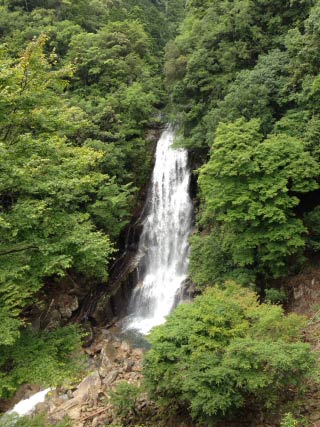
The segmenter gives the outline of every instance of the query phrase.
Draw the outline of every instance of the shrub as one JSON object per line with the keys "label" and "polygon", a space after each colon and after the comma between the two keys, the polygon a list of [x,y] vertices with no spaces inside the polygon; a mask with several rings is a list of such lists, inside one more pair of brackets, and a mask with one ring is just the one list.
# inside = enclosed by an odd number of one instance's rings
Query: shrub
{"label": "shrub", "polygon": [[271,304],[282,304],[287,300],[287,296],[285,291],[282,289],[271,288],[265,290],[265,301]]}
{"label": "shrub", "polygon": [[116,416],[123,420],[127,419],[131,415],[137,415],[136,407],[137,399],[140,393],[140,389],[136,386],[125,382],[120,382],[115,391],[111,392],[111,402],[114,407]]}
{"label": "shrub", "polygon": [[298,420],[297,420],[293,417],[292,413],[288,412],[290,413],[285,414],[281,421],[281,427],[295,427],[299,424]]}
{"label": "shrub", "polygon": [[77,326],[69,326],[52,331],[48,331],[36,333],[28,329],[23,330],[19,339],[11,346],[0,345],[0,398],[6,399],[11,397],[20,386],[25,383],[39,384],[45,387],[65,384],[69,381],[78,378],[82,360],[79,351],[81,344],[81,339],[82,335]]}
{"label": "shrub", "polygon": [[[8,416],[6,415],[0,418],[0,427],[53,427],[53,425],[48,423],[46,419],[43,415],[38,415],[32,418],[28,417],[20,417],[16,415],[12,415]],[[70,419],[64,419],[63,421],[54,424],[55,427],[72,427]]]}
{"label": "shrub", "polygon": [[193,304],[181,304],[164,324],[154,329],[149,337],[152,347],[145,357],[144,370],[146,386],[152,396],[159,404],[185,408],[190,411],[193,418],[208,425],[235,414],[240,408],[255,408],[260,411],[274,406],[284,397],[289,388],[301,389],[304,381],[312,372],[316,361],[308,344],[299,341],[305,320],[294,314],[285,317],[282,307],[275,305],[259,304],[256,293],[229,282],[223,289],[211,288],[194,300]]}

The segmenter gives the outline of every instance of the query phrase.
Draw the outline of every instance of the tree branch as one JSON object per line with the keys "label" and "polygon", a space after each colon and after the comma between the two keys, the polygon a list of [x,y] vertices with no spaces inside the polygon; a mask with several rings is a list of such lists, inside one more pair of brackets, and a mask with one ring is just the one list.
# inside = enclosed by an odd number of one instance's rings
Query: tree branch
{"label": "tree branch", "polygon": [[3,256],[8,255],[14,253],[22,252],[28,250],[35,249],[33,250],[38,250],[40,249],[36,246],[27,246],[29,247],[12,249],[2,252],[0,252],[0,256]]}

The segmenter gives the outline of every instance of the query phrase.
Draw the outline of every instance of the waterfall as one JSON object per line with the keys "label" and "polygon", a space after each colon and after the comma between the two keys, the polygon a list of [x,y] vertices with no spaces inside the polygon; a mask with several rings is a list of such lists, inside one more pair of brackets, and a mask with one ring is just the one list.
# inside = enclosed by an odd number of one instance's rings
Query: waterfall
{"label": "waterfall", "polygon": [[188,238],[191,230],[192,210],[192,204],[189,193],[190,172],[188,168],[188,159],[186,150],[180,149],[175,149],[171,147],[174,140],[174,132],[170,127],[162,133],[157,145],[154,169],[151,186],[147,200],[148,213],[144,222],[138,250],[139,261],[138,272],[138,283],[134,290],[129,306],[129,315],[126,328],[138,331],[143,334],[148,333],[153,326],[163,323],[165,318],[182,298],[182,286],[187,276],[188,262]]}

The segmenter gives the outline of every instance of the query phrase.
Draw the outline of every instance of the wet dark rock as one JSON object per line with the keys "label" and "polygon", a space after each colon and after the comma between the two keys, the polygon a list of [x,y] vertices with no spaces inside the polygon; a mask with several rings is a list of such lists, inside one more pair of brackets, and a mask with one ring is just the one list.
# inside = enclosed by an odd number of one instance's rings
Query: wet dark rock
{"label": "wet dark rock", "polygon": [[90,317],[96,321],[99,324],[103,322],[111,322],[114,317],[114,313],[111,304],[110,295],[106,294],[101,294],[93,310],[90,314]]}
{"label": "wet dark rock", "polygon": [[79,307],[79,300],[77,296],[73,295],[63,294],[58,297],[56,304],[60,313],[61,313],[62,318],[67,319],[71,318],[74,311],[76,311]]}
{"label": "wet dark rock", "polygon": [[49,311],[46,317],[47,322],[46,329],[50,330],[58,328],[61,324],[62,318],[62,316],[59,310],[57,309],[53,309]]}

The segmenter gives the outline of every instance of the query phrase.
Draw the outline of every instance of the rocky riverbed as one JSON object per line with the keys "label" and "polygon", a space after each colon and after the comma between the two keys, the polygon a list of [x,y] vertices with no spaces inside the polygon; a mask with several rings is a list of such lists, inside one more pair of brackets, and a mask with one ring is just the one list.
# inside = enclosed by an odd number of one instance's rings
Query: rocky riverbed
{"label": "rocky riverbed", "polygon": [[[45,413],[53,424],[67,417],[71,419],[75,427],[100,427],[117,422],[114,409],[110,401],[110,392],[115,389],[119,383],[124,382],[135,385],[139,387],[142,379],[142,363],[144,350],[139,348],[133,348],[128,342],[123,340],[108,329],[100,329],[95,332],[97,336],[93,343],[84,350],[89,359],[91,368],[89,374],[77,385],[72,389],[59,388],[53,392],[49,394],[45,402],[37,405],[36,413]],[[137,402],[138,408],[142,409],[152,403],[148,401],[146,396],[142,394]]]}

